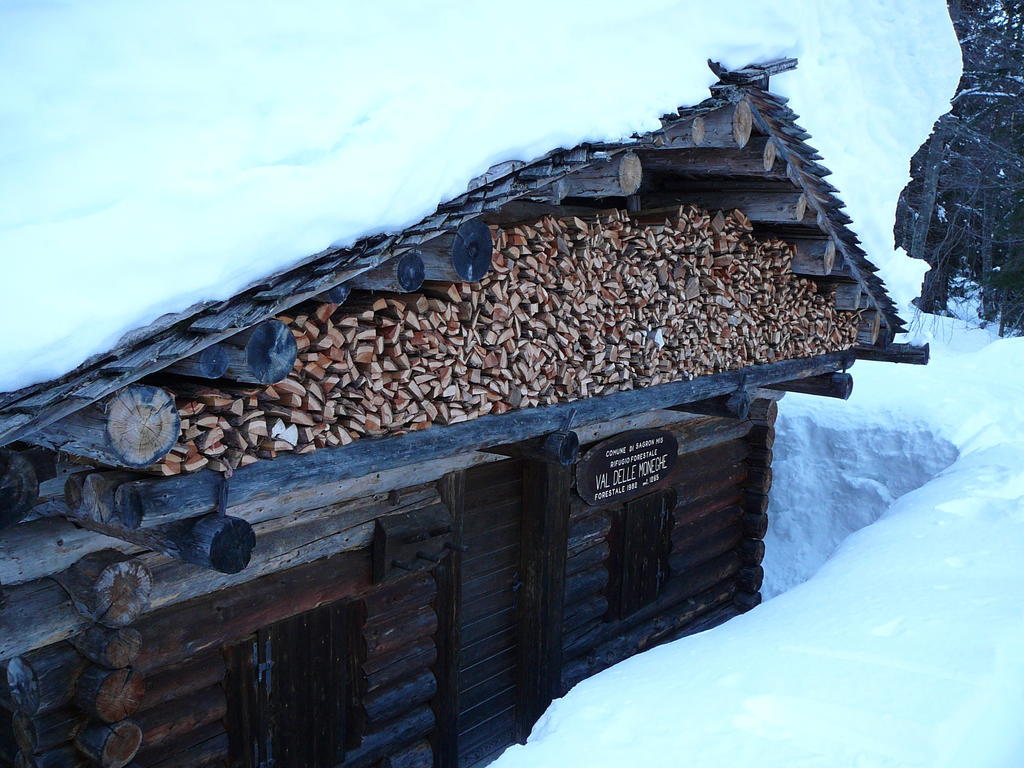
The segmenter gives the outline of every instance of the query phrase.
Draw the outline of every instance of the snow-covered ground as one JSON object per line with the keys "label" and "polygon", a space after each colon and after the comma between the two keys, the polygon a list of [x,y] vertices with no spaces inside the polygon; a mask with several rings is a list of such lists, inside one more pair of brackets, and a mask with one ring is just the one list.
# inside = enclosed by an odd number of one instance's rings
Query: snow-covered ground
{"label": "snow-covered ground", "polygon": [[1024,764],[1024,409],[1024,339],[993,340],[986,331],[965,329],[958,320],[924,318],[918,336],[932,341],[932,363],[926,368],[858,362],[854,395],[847,403],[789,395],[782,403],[776,451],[779,458],[766,565],[770,591],[784,593],[719,628],[643,653],[583,682],[551,707],[524,747],[511,747],[495,764],[496,768],[643,765],[719,768],[756,765],[760,768],[1021,768]]}
{"label": "snow-covered ground", "polygon": [[[959,74],[959,51],[941,0],[737,0],[727,8],[685,0],[518,0],[514,4],[445,0],[377,4],[360,0],[225,0],[211,3],[198,0],[6,0],[0,3],[0,326],[0,392],[63,374],[94,353],[108,350],[124,332],[202,299],[219,299],[328,245],[412,224],[494,162],[533,157],[583,140],[616,139],[657,126],[660,114],[705,99],[714,77],[704,62],[709,56],[733,67],[786,55],[799,55],[802,65],[773,84],[795,104],[826,158],[856,222],[866,221],[879,201],[891,202],[907,179],[907,160],[951,95]],[[884,226],[860,232],[873,255],[891,251],[891,235]],[[884,270],[902,300],[905,272],[920,276],[914,264]]]}

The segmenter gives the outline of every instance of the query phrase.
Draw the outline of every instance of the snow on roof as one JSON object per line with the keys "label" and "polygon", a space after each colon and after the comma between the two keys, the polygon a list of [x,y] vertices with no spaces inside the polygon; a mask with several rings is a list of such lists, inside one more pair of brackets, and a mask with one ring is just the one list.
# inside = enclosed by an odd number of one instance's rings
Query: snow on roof
{"label": "snow on roof", "polygon": [[[885,51],[870,67],[861,53],[869,41],[862,4],[737,2],[729,12],[660,0],[618,4],[521,2],[514,7],[464,3],[409,3],[400,13],[359,3],[309,2],[301,10],[272,3],[194,4],[189,14],[172,1],[140,4],[104,0],[87,4],[6,5],[0,27],[0,146],[0,251],[4,259],[0,348],[0,392],[62,375],[91,355],[107,350],[127,331],[203,300],[225,299],[251,283],[331,244],[348,245],[369,234],[396,231],[420,219],[494,162],[535,158],[553,147],[620,138],[658,126],[658,117],[681,103],[698,103],[716,79],[704,63],[709,56],[731,67],[792,53],[811,57],[796,74],[781,76],[772,86],[791,96],[832,167],[870,251],[891,251],[891,212],[907,173],[907,160],[955,82],[954,66],[934,66],[914,52]],[[877,29],[892,37],[920,8],[897,11],[877,7],[869,12]],[[888,270],[900,280],[898,299],[910,299],[913,271],[894,262]],[[912,73],[905,83],[888,72]]]}

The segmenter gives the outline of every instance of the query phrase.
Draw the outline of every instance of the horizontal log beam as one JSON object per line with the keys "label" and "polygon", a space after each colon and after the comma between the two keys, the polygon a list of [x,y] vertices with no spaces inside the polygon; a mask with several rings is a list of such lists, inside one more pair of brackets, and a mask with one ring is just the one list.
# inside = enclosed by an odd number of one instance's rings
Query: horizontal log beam
{"label": "horizontal log beam", "polygon": [[861,285],[856,281],[834,281],[834,304],[837,309],[845,311],[855,311],[864,306],[863,301],[863,290]]}
{"label": "horizontal log beam", "polygon": [[[645,150],[639,153],[645,170],[658,173],[691,174],[702,176],[753,176],[762,177],[774,170],[777,159],[776,145],[768,137],[754,137],[743,149],[711,149],[698,147],[678,149],[672,148]],[[779,181],[785,177],[780,175]]]}
{"label": "horizontal log beam", "polygon": [[691,413],[743,420],[748,417],[752,399],[750,393],[745,390],[739,390],[726,395],[721,395],[708,399],[675,406],[671,409]]}
{"label": "horizontal log beam", "polygon": [[356,276],[347,283],[351,288],[373,290],[379,290],[406,293],[418,290],[423,283],[425,274],[424,262],[420,254],[415,251],[408,251],[400,256],[391,259],[374,269]]}
{"label": "horizontal log beam", "polygon": [[88,662],[68,643],[59,643],[54,645],[12,658],[7,665],[5,683],[12,703],[16,710],[32,716],[55,710],[70,702],[74,695],[79,676],[85,669]]}
{"label": "horizontal log beam", "polygon": [[417,251],[424,262],[424,279],[433,280],[468,282],[478,282],[490,271],[493,254],[493,240],[489,228],[485,222],[479,219],[474,219],[460,225],[455,233],[442,236],[419,246]]}
{"label": "horizontal log beam", "polygon": [[745,100],[733,105],[729,105],[696,117],[691,120],[679,120],[666,125],[661,132],[662,146],[680,148],[697,147],[742,149],[750,139],[753,128],[753,120],[751,108]]}
{"label": "horizontal log beam", "polygon": [[351,286],[347,283],[342,283],[329,289],[317,297],[321,302],[340,305],[345,303],[349,296],[351,291]]}
{"label": "horizontal log beam", "polygon": [[547,463],[557,464],[563,466],[570,466],[576,463],[579,455],[580,441],[578,434],[570,430],[560,430],[543,436],[515,443],[488,447],[485,452],[511,457],[535,459]]}
{"label": "horizontal log beam", "polygon": [[214,344],[189,357],[181,359],[163,370],[167,373],[206,379],[220,379],[225,375],[229,362],[228,355],[224,347],[219,344]]}
{"label": "horizontal log beam", "polygon": [[21,521],[37,502],[39,494],[39,482],[33,464],[23,454],[7,449],[0,449],[0,529],[13,525]]}
{"label": "horizontal log beam", "polygon": [[115,523],[101,522],[72,506],[73,494],[65,509],[61,510],[62,515],[87,529],[159,552],[177,560],[228,574],[238,573],[248,565],[255,543],[255,534],[250,523],[239,518],[219,514],[215,512],[151,528],[129,529]]}
{"label": "horizontal log beam", "polygon": [[873,345],[878,341],[881,330],[881,313],[873,309],[861,312],[861,320],[858,330],[858,335],[857,339],[860,344],[869,345]]}
{"label": "horizontal log beam", "polygon": [[674,189],[665,191],[648,193],[642,196],[644,209],[657,208],[673,205],[696,204],[711,210],[728,210],[739,209],[753,222],[786,223],[794,223],[802,221],[807,211],[806,197],[800,191],[722,191]]}
{"label": "horizontal log beam", "polygon": [[146,385],[133,384],[102,400],[92,404],[26,437],[28,442],[117,467],[141,468],[154,464],[164,457],[174,445],[180,432],[180,421],[172,394],[160,388]]}
{"label": "horizontal log beam", "polygon": [[583,169],[565,176],[555,184],[555,193],[558,202],[566,198],[582,198],[624,197],[636,193],[640,187],[643,175],[643,166],[637,154],[633,152],[623,152],[604,159],[598,159]]}
{"label": "horizontal log beam", "polygon": [[[852,352],[840,352],[816,357],[779,362],[578,401],[487,416],[450,426],[433,428],[393,438],[360,440],[347,446],[325,449],[303,456],[283,456],[274,461],[239,469],[231,479],[231,499],[236,504],[255,498],[276,496],[289,489],[342,480],[525,439],[561,429],[570,413],[575,412],[575,420],[586,423],[610,420],[648,411],[670,407],[730,393],[742,387],[754,387],[848,368],[856,358]],[[122,495],[143,508],[145,516],[192,516],[215,510],[222,478],[218,473],[204,472],[191,475],[130,481],[131,489]]]}
{"label": "horizontal log beam", "polygon": [[792,392],[833,398],[845,400],[849,398],[853,389],[853,377],[847,373],[832,373],[769,385],[769,388],[787,392]]}
{"label": "horizontal log beam", "polygon": [[855,352],[859,360],[865,360],[920,365],[927,365],[930,358],[930,344],[916,345],[904,343],[894,343],[884,348],[872,347],[855,347]]}

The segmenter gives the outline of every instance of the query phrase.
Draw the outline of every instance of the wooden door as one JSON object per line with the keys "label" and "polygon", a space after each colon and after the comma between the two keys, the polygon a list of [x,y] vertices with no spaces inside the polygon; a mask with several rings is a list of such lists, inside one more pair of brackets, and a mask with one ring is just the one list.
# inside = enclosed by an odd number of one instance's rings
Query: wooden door
{"label": "wooden door", "polygon": [[522,461],[508,460],[482,466],[466,471],[462,517],[462,544],[460,586],[461,602],[458,614],[459,637],[457,738],[460,767],[471,766],[488,758],[516,740],[517,715],[518,639],[518,601],[521,585]]}

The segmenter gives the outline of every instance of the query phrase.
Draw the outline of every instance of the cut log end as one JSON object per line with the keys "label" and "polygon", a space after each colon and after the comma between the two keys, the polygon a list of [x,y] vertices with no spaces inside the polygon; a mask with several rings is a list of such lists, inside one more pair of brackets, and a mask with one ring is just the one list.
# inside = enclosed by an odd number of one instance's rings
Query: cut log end
{"label": "cut log end", "polygon": [[79,708],[108,723],[116,723],[128,717],[137,710],[145,690],[144,676],[130,668],[116,669],[108,669],[101,667],[90,667],[81,676],[78,683],[75,700]]}
{"label": "cut log end", "polygon": [[748,143],[753,129],[753,117],[751,108],[746,100],[739,102],[736,106],[733,116],[733,121],[732,126],[734,138],[738,147],[742,148]]}
{"label": "cut log end", "polygon": [[38,500],[38,481],[32,464],[18,452],[0,448],[0,529],[20,522]]}
{"label": "cut log end", "polygon": [[198,353],[175,363],[165,370],[169,373],[205,379],[219,379],[225,374],[228,364],[228,358],[225,350],[219,343],[207,347]]}
{"label": "cut log end", "polygon": [[641,160],[635,152],[627,152],[622,157],[619,164],[618,175],[619,185],[624,195],[633,195],[639,190],[642,180],[643,173]]}
{"label": "cut log end", "polygon": [[705,137],[705,125],[703,117],[697,117],[692,120],[691,127],[692,141],[695,146],[700,146],[704,143]]}
{"label": "cut log end", "polygon": [[570,466],[576,463],[579,455],[580,444],[578,434],[574,431],[566,430],[551,433],[544,439],[544,452],[554,461],[562,466]]}
{"label": "cut log end", "polygon": [[75,610],[81,615],[103,625],[114,628],[126,626],[131,623],[148,608],[153,584],[152,574],[145,565],[115,550],[102,550],[85,556],[65,571],[54,577],[71,598]]}
{"label": "cut log end", "polygon": [[250,524],[243,519],[217,515],[209,515],[197,520],[191,527],[191,546],[195,557],[194,562],[224,573],[238,573],[248,565],[255,545],[255,534]]}
{"label": "cut log end", "polygon": [[105,768],[123,768],[132,760],[142,743],[142,730],[136,723],[127,720],[110,725],[97,723],[84,728],[76,737],[76,744],[81,751],[94,762]]}
{"label": "cut log end", "polygon": [[260,324],[251,335],[246,345],[246,355],[250,370],[258,383],[273,384],[285,378],[292,369],[297,353],[296,341],[286,326],[278,321],[272,320]]}
{"label": "cut log end", "polygon": [[463,223],[458,229],[451,250],[452,265],[460,280],[467,282],[478,282],[490,271],[493,254],[493,241],[489,227],[484,221],[477,219]]}
{"label": "cut log end", "polygon": [[769,140],[765,142],[762,158],[764,171],[768,172],[772,170],[777,160],[777,149],[774,141]]}
{"label": "cut log end", "polygon": [[124,466],[135,468],[148,466],[162,459],[174,445],[180,431],[180,420],[172,395],[160,388],[143,385],[135,385],[126,388],[112,398],[107,407],[107,434],[111,447]]}

